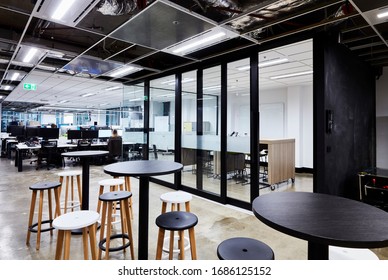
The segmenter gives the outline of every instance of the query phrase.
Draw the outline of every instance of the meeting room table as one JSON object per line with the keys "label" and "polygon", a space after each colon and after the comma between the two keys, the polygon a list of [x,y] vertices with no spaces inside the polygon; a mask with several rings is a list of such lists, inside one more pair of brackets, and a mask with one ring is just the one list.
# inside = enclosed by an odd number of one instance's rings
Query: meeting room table
{"label": "meeting room table", "polygon": [[150,176],[157,176],[175,173],[183,169],[183,165],[177,162],[161,160],[136,160],[132,161],[120,162],[111,164],[104,167],[104,172],[115,177],[126,176],[131,176],[139,178],[139,219],[138,226],[139,224],[138,235],[138,260],[144,260],[148,259],[148,243],[149,221],[149,182]]}
{"label": "meeting room table", "polygon": [[273,192],[275,193],[265,194],[255,198],[252,204],[253,213],[259,220],[270,227],[288,235],[308,241],[308,260],[325,260],[329,259],[329,245],[352,248],[379,248],[388,246],[388,213],[376,207],[354,200],[338,196],[317,193],[299,192]]}

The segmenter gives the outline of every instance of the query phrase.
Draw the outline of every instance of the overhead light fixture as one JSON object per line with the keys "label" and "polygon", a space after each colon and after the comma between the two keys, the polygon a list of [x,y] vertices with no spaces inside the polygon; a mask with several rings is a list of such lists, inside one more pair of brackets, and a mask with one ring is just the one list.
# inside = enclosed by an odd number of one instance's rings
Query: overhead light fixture
{"label": "overhead light fixture", "polygon": [[383,18],[388,17],[388,11],[387,11],[377,14],[377,18]]}
{"label": "overhead light fixture", "polygon": [[135,98],[134,99],[130,99],[127,101],[131,102],[144,100],[142,99],[144,98]]}
{"label": "overhead light fixture", "polygon": [[141,70],[142,69],[131,66],[125,66],[121,67],[106,74],[108,75],[108,76],[116,78],[122,77],[134,72]]}
{"label": "overhead light fixture", "polygon": [[87,93],[80,96],[83,97],[87,97],[92,96],[97,94],[95,93]]}
{"label": "overhead light fixture", "polygon": [[279,79],[287,78],[291,77],[295,77],[299,76],[308,75],[313,73],[313,71],[305,71],[303,72],[299,72],[293,73],[282,75],[270,77],[270,79],[274,80]]}
{"label": "overhead light fixture", "polygon": [[[259,68],[261,68],[285,63],[289,61],[288,58],[279,58],[277,59],[276,59],[260,62],[258,65]],[[242,71],[244,71],[250,69],[250,65],[246,65],[246,66],[237,67],[237,70]]]}
{"label": "overhead light fixture", "polygon": [[61,20],[63,17],[68,11],[73,4],[74,4],[75,0],[62,0],[61,2],[56,9],[51,17],[56,20]]}
{"label": "overhead light fixture", "polygon": [[61,104],[66,103],[70,101],[67,100],[62,100],[57,103]]}
{"label": "overhead light fixture", "polygon": [[182,53],[188,50],[196,47],[201,45],[215,40],[226,35],[226,33],[224,32],[219,32],[215,34],[193,42],[189,44],[183,46],[177,49],[173,50],[173,53]]}
{"label": "overhead light fixture", "polygon": [[27,54],[23,59],[24,64],[25,63],[29,63],[37,52],[39,50],[36,48],[30,48],[30,49]]}
{"label": "overhead light fixture", "polygon": [[111,104],[109,103],[101,103],[103,104],[99,104],[99,106],[105,106]]}
{"label": "overhead light fixture", "polygon": [[217,86],[212,86],[203,88],[203,90],[216,90],[221,88],[221,86],[219,85]]}
{"label": "overhead light fixture", "polygon": [[108,91],[112,91],[118,89],[122,89],[122,87],[118,86],[114,86],[112,87],[107,88],[104,90]]}
{"label": "overhead light fixture", "polygon": [[[12,87],[8,85],[4,87],[4,90],[11,90],[12,88]],[[2,97],[1,96],[1,98],[2,98]]]}
{"label": "overhead light fixture", "polygon": [[20,73],[16,72],[14,72],[10,79],[10,80],[14,81],[17,80],[18,76],[19,78]]}

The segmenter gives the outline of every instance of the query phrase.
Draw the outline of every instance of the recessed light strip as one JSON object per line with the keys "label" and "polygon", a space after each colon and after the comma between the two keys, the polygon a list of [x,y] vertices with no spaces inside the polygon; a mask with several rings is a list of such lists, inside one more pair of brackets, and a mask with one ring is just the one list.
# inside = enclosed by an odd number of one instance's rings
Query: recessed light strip
{"label": "recessed light strip", "polygon": [[270,77],[270,79],[272,79],[273,80],[286,78],[299,76],[308,75],[313,73],[313,71],[305,71],[303,72],[292,73],[288,74],[282,75]]}
{"label": "recessed light strip", "polygon": [[23,62],[25,63],[29,63],[32,59],[38,50],[37,48],[31,48],[28,52],[26,56],[24,57]]}
{"label": "recessed light strip", "polygon": [[381,18],[388,17],[388,11],[387,11],[377,14],[377,18]]}
{"label": "recessed light strip", "polygon": [[196,47],[202,44],[209,42],[226,35],[226,33],[222,32],[220,32],[213,35],[194,42],[181,47],[177,49],[173,50],[173,53],[181,53],[185,51]]}
{"label": "recessed light strip", "polygon": [[87,97],[96,95],[96,93],[88,93],[81,95],[81,97]]}

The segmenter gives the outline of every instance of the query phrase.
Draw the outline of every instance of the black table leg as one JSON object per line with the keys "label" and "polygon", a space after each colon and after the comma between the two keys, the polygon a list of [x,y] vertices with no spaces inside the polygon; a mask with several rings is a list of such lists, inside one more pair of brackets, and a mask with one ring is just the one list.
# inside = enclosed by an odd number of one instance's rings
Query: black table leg
{"label": "black table leg", "polygon": [[312,242],[308,242],[308,260],[328,260],[329,258],[329,252],[328,245],[314,243]]}
{"label": "black table leg", "polygon": [[84,210],[89,210],[89,186],[90,166],[90,160],[88,157],[84,157],[79,160],[81,160],[82,168],[82,205],[81,209]]}
{"label": "black table leg", "polygon": [[23,169],[22,164],[22,151],[17,149],[16,148],[15,159],[15,164],[17,161],[18,172],[22,172]]}
{"label": "black table leg", "polygon": [[139,186],[139,226],[138,233],[139,231],[138,238],[138,260],[148,260],[148,235],[149,213],[149,177],[140,177]]}

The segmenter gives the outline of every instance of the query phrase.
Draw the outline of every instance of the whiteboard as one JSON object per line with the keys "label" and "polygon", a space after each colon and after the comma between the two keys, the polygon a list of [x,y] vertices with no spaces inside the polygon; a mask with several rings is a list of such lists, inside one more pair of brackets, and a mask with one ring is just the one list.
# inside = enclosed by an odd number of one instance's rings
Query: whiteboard
{"label": "whiteboard", "polygon": [[155,131],[162,131],[166,132],[169,131],[169,116],[156,116],[155,118],[155,123],[154,121],[155,128],[154,126]]}
{"label": "whiteboard", "polygon": [[281,139],[285,137],[284,134],[285,129],[284,120],[284,103],[269,103],[267,104],[260,104],[259,108],[260,116],[260,139]]}

